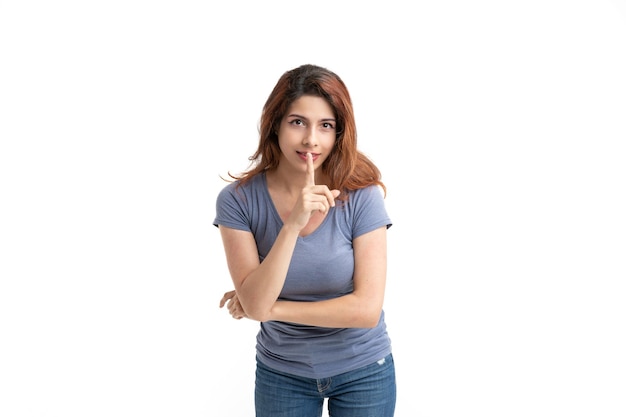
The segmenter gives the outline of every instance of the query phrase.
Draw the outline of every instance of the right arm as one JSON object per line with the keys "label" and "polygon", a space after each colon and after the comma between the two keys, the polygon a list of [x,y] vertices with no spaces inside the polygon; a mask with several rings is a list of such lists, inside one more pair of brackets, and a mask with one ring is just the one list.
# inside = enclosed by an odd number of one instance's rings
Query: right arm
{"label": "right arm", "polygon": [[251,232],[243,231],[221,226],[219,227],[223,242],[229,271],[234,284],[236,293],[240,304],[248,318],[259,321],[266,321],[273,305],[278,298],[284,284],[293,251],[300,231],[285,225],[281,230],[272,248],[262,263],[260,263],[256,243]]}
{"label": "right arm", "polygon": [[260,322],[269,320],[272,307],[277,300],[283,287],[296,243],[300,232],[308,223],[313,212],[318,211],[327,213],[330,207],[335,205],[334,199],[340,192],[336,190],[330,191],[327,186],[315,185],[314,166],[310,152],[307,157],[306,183],[288,218],[284,223],[272,247],[263,261],[259,262],[258,251],[254,237],[251,232],[220,226],[220,230],[230,274],[234,284],[238,301],[245,312],[246,317]]}

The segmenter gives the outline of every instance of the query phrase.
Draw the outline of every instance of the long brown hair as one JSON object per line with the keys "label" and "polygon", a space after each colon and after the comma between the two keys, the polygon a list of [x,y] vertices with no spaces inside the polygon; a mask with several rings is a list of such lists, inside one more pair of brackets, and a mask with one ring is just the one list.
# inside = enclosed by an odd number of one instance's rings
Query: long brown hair
{"label": "long brown hair", "polygon": [[386,188],[381,179],[381,173],[378,168],[370,159],[357,149],[357,135],[352,103],[347,87],[338,75],[325,68],[310,64],[306,64],[286,72],[281,76],[264,105],[259,127],[260,141],[256,151],[250,158],[252,168],[239,175],[228,174],[234,179],[240,180],[240,186],[258,174],[276,169],[280,159],[281,151],[279,147],[277,134],[280,124],[290,105],[304,95],[318,96],[325,99],[334,110],[336,122],[336,141],[332,151],[320,168],[330,178],[329,189],[354,190],[373,185],[381,186],[386,195]]}

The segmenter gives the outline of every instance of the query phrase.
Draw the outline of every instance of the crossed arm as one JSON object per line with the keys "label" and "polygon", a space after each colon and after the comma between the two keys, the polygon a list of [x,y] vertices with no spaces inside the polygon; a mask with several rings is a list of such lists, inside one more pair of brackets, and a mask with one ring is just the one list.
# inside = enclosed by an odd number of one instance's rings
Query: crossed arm
{"label": "crossed arm", "polygon": [[245,317],[262,322],[273,320],[284,321],[322,327],[375,327],[379,321],[383,303],[386,279],[387,258],[386,227],[382,227],[358,237],[353,241],[355,268],[353,278],[353,292],[337,298],[314,302],[301,302],[278,300],[285,281],[292,255],[300,232],[309,222],[313,213],[318,212],[325,214],[335,203],[334,199],[339,195],[339,190],[331,190],[325,185],[315,184],[315,173],[312,155],[307,152],[307,164],[302,191],[269,252],[263,262],[259,261],[256,243],[251,232],[220,226],[229,271],[235,287],[234,292],[226,292],[220,302],[220,308],[226,304],[231,315],[237,319]]}
{"label": "crossed arm", "polygon": [[272,248],[262,263],[259,262],[256,244],[251,233],[228,228],[220,227],[230,273],[236,290],[226,292],[220,301],[220,307],[227,306],[230,314],[236,319],[247,318],[259,321],[277,320],[323,327],[374,327],[378,323],[383,304],[386,280],[387,258],[386,227],[381,227],[354,239],[353,243],[355,262],[354,279],[354,289],[352,293],[332,299],[313,302],[302,302],[277,300],[284,283],[299,231],[285,225],[279,234]]}

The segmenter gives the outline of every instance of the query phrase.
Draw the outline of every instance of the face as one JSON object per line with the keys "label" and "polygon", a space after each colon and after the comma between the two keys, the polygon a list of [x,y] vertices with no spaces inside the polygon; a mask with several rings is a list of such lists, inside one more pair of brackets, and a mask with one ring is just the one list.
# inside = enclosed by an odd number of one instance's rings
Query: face
{"label": "face", "polygon": [[292,103],[282,120],[278,134],[279,145],[282,152],[280,164],[287,164],[295,170],[300,171],[306,171],[306,153],[311,152],[316,170],[329,155],[335,145],[336,137],[336,122],[333,110],[329,103],[321,97],[307,95],[301,97]]}

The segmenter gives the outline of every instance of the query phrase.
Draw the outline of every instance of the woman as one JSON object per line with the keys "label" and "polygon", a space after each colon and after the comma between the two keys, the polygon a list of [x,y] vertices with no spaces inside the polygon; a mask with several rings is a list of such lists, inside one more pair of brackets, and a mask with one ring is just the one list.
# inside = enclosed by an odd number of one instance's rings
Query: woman
{"label": "woman", "polygon": [[265,103],[261,117],[259,147],[251,158],[253,165],[223,188],[217,199],[215,224],[220,229],[229,270],[236,290],[225,293],[220,303],[237,319],[246,318],[258,321],[255,403],[257,417],[296,417],[321,416],[324,399],[328,398],[329,414],[334,417],[393,416],[396,398],[395,371],[383,308],[387,264],[386,231],[392,225],[383,203],[386,189],[377,166],[357,149],[356,129],[351,98],[343,81],[333,72],[315,65],[304,65],[283,74]]}

